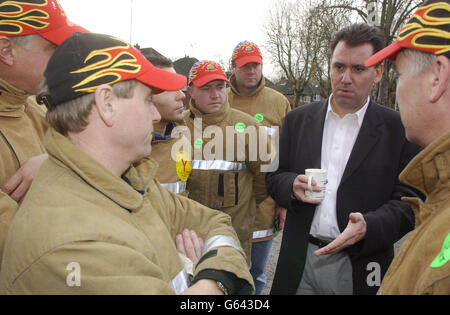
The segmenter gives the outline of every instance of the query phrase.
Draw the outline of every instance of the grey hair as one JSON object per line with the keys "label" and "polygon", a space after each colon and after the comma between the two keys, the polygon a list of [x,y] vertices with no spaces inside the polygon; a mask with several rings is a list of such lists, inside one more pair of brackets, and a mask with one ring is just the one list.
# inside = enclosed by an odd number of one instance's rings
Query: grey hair
{"label": "grey hair", "polygon": [[[95,103],[94,93],[90,93],[50,108],[47,110],[46,118],[50,125],[53,128],[60,133],[67,136],[68,132],[77,133],[82,132],[88,126],[87,119],[91,112],[93,104]],[[129,99],[133,97],[134,91],[137,81],[135,80],[127,80],[112,85],[113,91],[116,96],[120,98]],[[38,99],[43,95],[50,95],[49,90],[45,78],[44,79],[39,87]]]}
{"label": "grey hair", "polygon": [[34,34],[30,34],[32,35],[16,36],[9,37],[10,41],[11,40],[17,45],[21,47],[26,50],[29,50],[33,38],[40,35]]}
{"label": "grey hair", "polygon": [[402,52],[404,53],[406,57],[412,61],[413,67],[413,68],[409,70],[414,74],[418,75],[421,74],[429,68],[433,63],[436,59],[436,55],[433,54],[420,51],[411,49],[404,49]]}

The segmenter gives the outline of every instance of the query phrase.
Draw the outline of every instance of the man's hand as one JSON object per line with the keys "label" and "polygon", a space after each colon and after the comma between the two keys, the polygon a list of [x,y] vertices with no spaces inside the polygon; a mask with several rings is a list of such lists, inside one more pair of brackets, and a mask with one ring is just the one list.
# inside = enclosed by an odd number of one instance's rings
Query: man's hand
{"label": "man's hand", "polygon": [[314,255],[318,256],[336,253],[341,251],[346,248],[353,245],[361,240],[365,237],[367,230],[366,225],[366,221],[361,213],[351,213],[349,217],[349,222],[345,230],[332,242],[325,247],[315,251]]}
{"label": "man's hand", "polygon": [[187,257],[196,265],[201,258],[204,242],[202,238],[197,236],[196,232],[185,229],[182,234],[176,235],[176,244],[178,252],[179,252]]}
{"label": "man's hand", "polygon": [[[319,204],[323,201],[321,200],[309,198],[306,196],[305,191],[308,187],[308,176],[304,175],[299,175],[295,180],[293,184],[293,194],[296,199],[305,203],[315,204]],[[311,182],[312,191],[317,192],[321,192],[321,190],[314,179],[314,177]]]}
{"label": "man's hand", "polygon": [[29,159],[4,185],[1,189],[4,193],[8,194],[11,198],[20,204],[23,200],[30,187],[35,176],[43,162],[48,158],[48,154],[44,154]]}
{"label": "man's hand", "polygon": [[202,279],[197,282],[182,293],[182,295],[224,295],[224,294],[219,288],[216,282],[216,281],[206,279]]}

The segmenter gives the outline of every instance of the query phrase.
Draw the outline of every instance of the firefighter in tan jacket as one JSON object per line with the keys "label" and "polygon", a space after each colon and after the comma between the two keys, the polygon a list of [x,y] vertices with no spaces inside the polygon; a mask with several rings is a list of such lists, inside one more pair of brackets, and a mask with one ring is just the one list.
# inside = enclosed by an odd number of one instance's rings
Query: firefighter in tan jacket
{"label": "firefighter in tan jacket", "polygon": [[[190,108],[185,114],[185,123],[189,130],[193,149],[192,173],[188,181],[189,197],[211,208],[225,212],[231,216],[233,225],[250,262],[251,254],[251,242],[256,209],[256,203],[260,203],[267,198],[267,190],[255,191],[253,183],[255,177],[263,171],[263,163],[271,163],[270,142],[267,138],[267,133],[251,116],[230,108],[226,93],[226,84],[228,80],[221,67],[216,63],[209,61],[195,63],[191,70],[188,91],[191,96]],[[264,160],[260,154],[262,149],[268,154]]]}
{"label": "firefighter in tan jacket", "polygon": [[[48,88],[38,97],[46,104],[51,127],[44,142],[50,158],[41,167],[20,209],[14,218],[7,239],[0,280],[0,292],[12,294],[54,293],[65,294],[224,294],[251,293],[253,285],[242,250],[227,215],[214,211],[183,197],[175,195],[160,186],[154,178],[156,167],[151,159],[134,165],[150,154],[153,126],[161,117],[151,101],[155,91],[178,90],[187,82],[184,77],[156,68],[132,46],[116,38],[105,35],[76,33],[55,50],[45,73]],[[200,260],[196,266],[191,284],[175,246],[175,239],[184,229],[195,230],[205,242]]]}
{"label": "firefighter in tan jacket", "polygon": [[[189,176],[191,170],[189,162],[190,158],[184,150],[182,146],[178,148],[177,145],[181,140],[182,134],[172,137],[172,133],[178,124],[183,124],[184,114],[183,116],[185,94],[180,90],[176,91],[166,91],[153,96],[153,102],[161,116],[161,120],[153,125],[155,130],[152,145],[152,153],[151,158],[158,163],[158,170],[155,177],[161,184],[165,188],[176,194],[180,194],[187,197],[188,193],[186,187],[186,182]],[[155,66],[164,70],[176,73],[172,61],[162,56],[150,56],[146,58]]]}
{"label": "firefighter in tan jacket", "polygon": [[[33,178],[42,163],[47,157],[42,141],[48,126],[45,120],[45,111],[43,106],[39,106],[31,95],[36,93],[48,60],[53,52],[55,45],[58,45],[74,32],[85,30],[67,20],[67,16],[55,0],[45,2],[31,1],[14,1],[14,4],[2,1],[0,11],[0,263],[4,243],[9,225]],[[17,19],[19,15],[28,17],[28,19]]]}
{"label": "firefighter in tan jacket", "polygon": [[[265,86],[266,81],[262,74],[263,64],[263,58],[259,47],[251,42],[245,41],[238,44],[234,49],[231,60],[231,67],[232,75],[230,79],[230,86],[227,91],[230,106],[248,114],[265,127],[269,135],[277,140],[285,116],[290,110],[290,104],[286,97],[280,93]],[[265,269],[272,245],[272,240],[283,227],[286,214],[286,210],[278,207],[273,198],[269,197],[257,205],[254,228],[253,227],[252,262],[251,272],[256,286],[256,294],[261,294],[266,282]],[[265,174],[260,172],[260,176],[255,177],[255,189],[266,189]]]}
{"label": "firefighter in tan jacket", "polygon": [[[395,61],[395,69],[398,76],[396,95],[401,116],[408,140],[425,148],[405,168],[399,177],[401,181],[417,189],[425,195],[425,199],[403,197],[403,200],[411,205],[415,215],[415,229],[408,236],[384,277],[380,290],[382,295],[450,295],[450,39],[449,35],[450,25],[450,1],[431,0],[423,2],[399,33],[395,42],[372,56],[366,63],[366,67],[372,67],[388,59]],[[433,23],[426,23],[426,17],[433,17]]]}

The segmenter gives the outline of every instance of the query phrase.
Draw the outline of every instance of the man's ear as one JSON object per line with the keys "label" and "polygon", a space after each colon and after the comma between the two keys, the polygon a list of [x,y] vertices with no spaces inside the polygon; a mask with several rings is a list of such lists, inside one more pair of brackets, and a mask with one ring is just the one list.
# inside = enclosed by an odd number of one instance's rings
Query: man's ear
{"label": "man's ear", "polygon": [[233,64],[230,65],[230,70],[233,75],[234,75],[236,70],[236,66],[233,66]]}
{"label": "man's ear", "polygon": [[106,84],[102,84],[104,85],[99,86],[94,93],[95,105],[100,117],[107,127],[112,127],[114,124],[115,112],[115,108],[113,105],[114,100],[115,102],[116,97],[111,86]]}
{"label": "man's ear", "polygon": [[192,93],[193,89],[192,85],[188,85],[187,90],[188,94],[192,97]]}
{"label": "man's ear", "polygon": [[435,61],[432,67],[432,72],[434,77],[434,81],[430,97],[430,101],[433,103],[437,102],[443,95],[450,87],[450,60],[445,56],[438,56]]}
{"label": "man's ear", "polygon": [[4,36],[0,36],[0,61],[9,66],[13,66],[14,64],[14,55],[13,44],[11,40],[8,37]]}
{"label": "man's ear", "polygon": [[376,73],[375,84],[379,83],[382,80],[384,71],[384,63],[382,63],[375,68]]}

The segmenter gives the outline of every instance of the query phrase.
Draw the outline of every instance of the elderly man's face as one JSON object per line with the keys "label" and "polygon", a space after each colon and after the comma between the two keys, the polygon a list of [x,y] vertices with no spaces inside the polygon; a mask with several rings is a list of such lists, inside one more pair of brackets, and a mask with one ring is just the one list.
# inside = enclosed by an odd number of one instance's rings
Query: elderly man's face
{"label": "elderly man's face", "polygon": [[31,94],[35,94],[43,77],[43,74],[46,68],[47,64],[55,49],[56,45],[38,35],[33,36],[27,48],[22,47],[19,45],[15,45],[16,57],[15,62],[17,66],[17,73],[22,78],[17,85],[17,87]]}
{"label": "elderly man's face", "polygon": [[426,113],[426,107],[431,90],[428,90],[430,86],[427,81],[427,74],[428,70],[421,74],[415,73],[413,61],[402,52],[400,52],[396,58],[395,67],[398,76],[397,93],[397,100],[401,115],[403,125],[405,126],[407,139],[419,145],[425,145],[422,140],[422,136],[428,126],[433,123],[429,114]]}
{"label": "elderly man's face", "polygon": [[117,121],[117,136],[115,142],[122,148],[126,155],[127,162],[132,163],[137,162],[150,155],[154,128],[152,125],[160,121],[161,117],[152,100],[152,89],[142,83],[138,82],[134,90],[133,97],[128,99],[124,98],[118,98],[120,106],[115,118]]}

